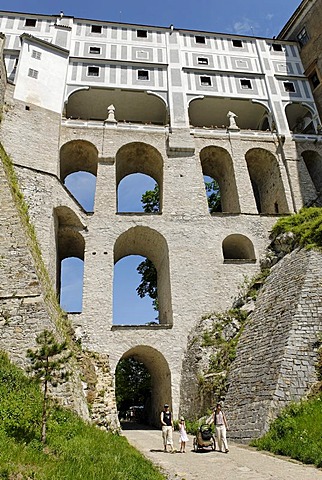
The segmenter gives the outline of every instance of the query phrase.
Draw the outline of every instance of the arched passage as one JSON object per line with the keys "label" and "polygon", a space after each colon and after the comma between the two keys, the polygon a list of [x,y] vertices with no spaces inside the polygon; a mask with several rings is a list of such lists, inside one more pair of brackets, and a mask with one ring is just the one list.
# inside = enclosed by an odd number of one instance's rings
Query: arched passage
{"label": "arched passage", "polygon": [[[79,203],[84,207],[88,204],[92,207],[84,208],[88,211],[93,211],[98,161],[98,152],[96,147],[90,142],[83,140],[73,140],[63,145],[60,150],[60,178]],[[76,189],[70,188],[72,176],[73,178],[73,183],[76,184]],[[82,201],[83,197],[92,199],[88,202]],[[77,180],[79,185],[77,187]]]}
{"label": "arched passage", "polygon": [[189,103],[189,114],[190,124],[196,127],[225,128],[229,127],[229,121],[227,117],[228,112],[231,111],[237,116],[236,121],[237,125],[241,129],[262,130],[266,130],[268,124],[265,120],[268,113],[266,108],[260,104],[248,99],[231,99],[215,97],[206,97],[194,99]]}
{"label": "arched passage", "polygon": [[131,255],[140,255],[149,259],[154,265],[157,272],[157,294],[159,309],[159,324],[172,325],[172,313],[171,290],[169,264],[169,256],[167,242],[161,234],[154,230],[148,227],[141,227],[137,226],[131,228],[122,234],[116,241],[114,247],[114,263],[126,256]]}
{"label": "arched passage", "polygon": [[160,423],[160,413],[162,410],[164,403],[168,403],[171,407],[172,400],[171,389],[171,375],[168,363],[162,353],[152,347],[144,345],[138,345],[133,347],[123,354],[122,359],[132,358],[144,364],[151,376],[151,397],[146,402],[146,409],[147,415],[146,422],[159,427]]}
{"label": "arched passage", "polygon": [[108,117],[107,108],[112,104],[115,109],[115,119],[119,122],[128,122],[161,125],[165,125],[168,121],[168,114],[165,100],[154,94],[146,91],[99,88],[95,87],[88,88],[76,91],[69,96],[66,106],[66,117],[69,118],[99,121],[103,121]]}
{"label": "arched passage", "polygon": [[233,263],[240,262],[244,263],[247,262],[254,263],[256,260],[254,248],[253,244],[249,238],[243,235],[239,234],[231,234],[224,239],[222,245],[223,255],[225,263]]}
{"label": "arched passage", "polygon": [[271,152],[261,148],[253,148],[248,151],[245,156],[249,173],[257,208],[259,213],[268,214],[280,214],[289,213],[283,184],[277,160]]}
{"label": "arched passage", "polygon": [[312,116],[312,112],[304,105],[301,103],[292,102],[286,106],[285,111],[289,127],[292,132],[295,133],[315,134],[316,132]]}
{"label": "arched passage", "polygon": [[200,153],[200,157],[203,175],[208,176],[217,181],[220,190],[221,206],[223,212],[235,213],[239,213],[240,209],[233,164],[231,157],[227,150],[221,147],[209,146],[202,149]]}
{"label": "arched passage", "polygon": [[[57,293],[59,297],[62,285],[62,262],[66,259],[76,258],[84,262],[85,241],[80,232],[83,228],[83,226],[74,212],[67,207],[58,207],[54,210],[56,237],[56,256],[57,260],[56,275]],[[79,291],[76,293],[81,296],[82,292],[83,280],[79,281]]]}
{"label": "arched passage", "polygon": [[302,155],[305,164],[308,171],[317,193],[318,194],[322,193],[322,158],[320,154],[314,151],[309,150],[303,152]]}
{"label": "arched passage", "polygon": [[139,173],[149,176],[157,183],[159,190],[160,211],[162,211],[162,201],[163,179],[163,160],[159,151],[152,146],[141,142],[132,142],[121,147],[116,154],[116,186],[117,190],[122,179],[129,175]]}

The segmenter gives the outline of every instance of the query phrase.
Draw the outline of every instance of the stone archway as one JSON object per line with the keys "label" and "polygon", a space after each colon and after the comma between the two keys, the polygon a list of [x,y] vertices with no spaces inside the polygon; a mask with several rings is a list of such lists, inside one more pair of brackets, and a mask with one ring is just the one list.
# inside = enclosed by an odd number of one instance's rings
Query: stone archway
{"label": "stone archway", "polygon": [[169,262],[169,255],[167,242],[163,236],[155,230],[148,227],[135,226],[131,228],[122,234],[117,240],[114,246],[114,263],[126,256],[131,255],[140,255],[149,259],[154,265],[157,271],[157,283],[159,310],[159,323],[168,326],[173,324],[171,293]]}
{"label": "stone archway", "polygon": [[245,156],[258,212],[264,214],[282,214],[289,213],[284,187],[281,176],[280,168],[276,157],[270,152],[262,148],[253,148],[247,151]]}
{"label": "stone archway", "polygon": [[247,263],[252,263],[256,262],[255,252],[253,244],[249,238],[244,235],[238,234],[231,234],[224,239],[222,244],[224,263],[236,263],[240,262]]}
{"label": "stone archway", "polygon": [[138,361],[143,363],[151,375],[151,398],[149,403],[147,423],[160,427],[160,412],[162,411],[164,403],[168,403],[171,407],[172,403],[171,386],[171,374],[168,363],[163,354],[154,348],[146,345],[137,345],[125,352],[119,360],[126,359],[131,357]]}
{"label": "stone archway", "polygon": [[222,212],[233,213],[240,213],[240,208],[235,177],[232,159],[228,151],[221,147],[213,146],[209,146],[202,149],[200,153],[200,157],[203,174],[217,180],[220,190]]}
{"label": "stone archway", "polygon": [[159,151],[151,145],[141,142],[132,142],[123,146],[117,151],[115,164],[116,166],[116,186],[117,190],[122,179],[129,175],[139,173],[145,174],[155,180],[159,187],[160,205],[160,213],[162,210],[163,182],[163,159]]}
{"label": "stone archway", "polygon": [[320,195],[322,192],[322,159],[321,155],[317,152],[312,150],[307,150],[302,153],[302,157],[309,174],[316,190],[317,195]]}

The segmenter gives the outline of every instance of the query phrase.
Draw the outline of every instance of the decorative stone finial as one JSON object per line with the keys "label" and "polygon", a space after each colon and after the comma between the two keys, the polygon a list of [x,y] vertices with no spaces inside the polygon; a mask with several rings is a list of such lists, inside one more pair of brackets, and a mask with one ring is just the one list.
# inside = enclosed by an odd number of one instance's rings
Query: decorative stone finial
{"label": "decorative stone finial", "polygon": [[236,123],[236,121],[235,119],[239,117],[234,113],[230,111],[227,113],[227,117],[229,118],[229,123],[228,130],[240,130]]}
{"label": "decorative stone finial", "polygon": [[105,120],[104,123],[117,123],[117,120],[115,118],[115,109],[114,105],[111,104],[111,105],[107,107],[107,110],[108,116]]}

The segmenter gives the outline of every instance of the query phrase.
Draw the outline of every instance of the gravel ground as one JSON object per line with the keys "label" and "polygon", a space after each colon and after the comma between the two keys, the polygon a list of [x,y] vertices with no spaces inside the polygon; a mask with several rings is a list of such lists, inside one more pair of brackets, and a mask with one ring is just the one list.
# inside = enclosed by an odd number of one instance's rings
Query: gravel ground
{"label": "gravel ground", "polygon": [[[193,435],[189,437],[185,454],[175,453],[163,453],[161,431],[132,425],[124,426],[123,434],[133,446],[140,451],[155,464],[159,466],[163,472],[167,476],[167,480],[266,480],[322,480],[322,470],[280,457],[257,451],[250,447],[229,443],[229,453],[225,454],[207,449],[197,452],[193,452]],[[179,449],[179,434],[174,431],[174,447]]]}

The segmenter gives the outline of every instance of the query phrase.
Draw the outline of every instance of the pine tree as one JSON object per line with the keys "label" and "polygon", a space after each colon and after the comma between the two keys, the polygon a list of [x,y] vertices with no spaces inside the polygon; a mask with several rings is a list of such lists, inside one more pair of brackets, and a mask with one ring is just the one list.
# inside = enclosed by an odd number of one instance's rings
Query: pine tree
{"label": "pine tree", "polygon": [[48,390],[49,386],[55,387],[59,384],[63,383],[68,380],[69,373],[66,370],[67,363],[71,356],[71,352],[68,350],[66,342],[58,343],[52,331],[45,330],[36,337],[36,341],[38,348],[34,350],[28,348],[27,356],[30,360],[31,364],[29,368],[29,372],[32,373],[33,377],[42,384],[43,392],[43,402],[41,428],[41,442],[46,443],[47,418],[48,402]]}

